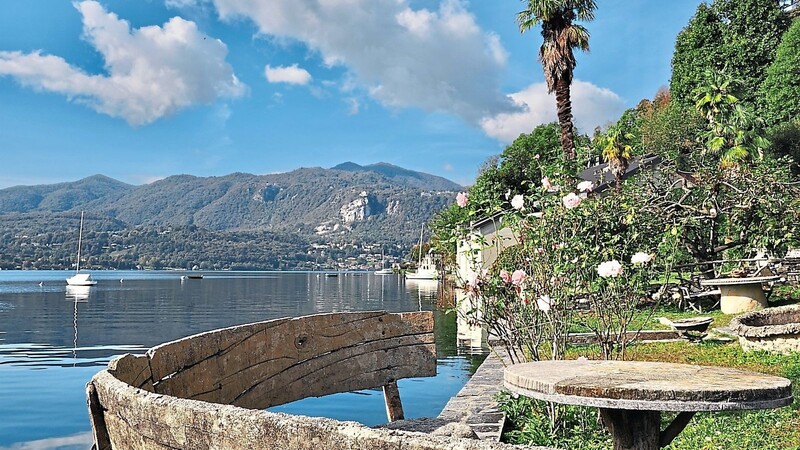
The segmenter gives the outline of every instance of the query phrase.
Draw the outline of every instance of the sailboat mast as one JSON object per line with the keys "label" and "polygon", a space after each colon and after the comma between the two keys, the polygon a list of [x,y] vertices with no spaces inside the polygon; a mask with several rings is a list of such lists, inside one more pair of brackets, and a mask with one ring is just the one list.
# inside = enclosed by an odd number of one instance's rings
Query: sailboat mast
{"label": "sailboat mast", "polygon": [[78,250],[77,254],[76,273],[78,273],[80,269],[81,248],[82,236],[82,231],[84,215],[84,211],[82,211],[81,214],[79,233]]}
{"label": "sailboat mast", "polygon": [[419,257],[418,268],[421,267],[422,259],[422,247],[423,239],[424,225],[424,221],[421,228],[419,247],[418,256]]}

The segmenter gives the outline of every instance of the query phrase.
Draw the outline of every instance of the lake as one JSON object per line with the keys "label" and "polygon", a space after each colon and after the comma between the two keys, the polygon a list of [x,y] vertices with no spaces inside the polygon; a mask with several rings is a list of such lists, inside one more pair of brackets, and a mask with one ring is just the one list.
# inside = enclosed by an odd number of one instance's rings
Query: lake
{"label": "lake", "polygon": [[[450,398],[460,390],[485,356],[456,347],[455,316],[435,310],[435,284],[403,280],[399,275],[379,276],[369,273],[341,273],[335,278],[312,272],[206,272],[203,280],[181,280],[181,272],[155,271],[116,271],[92,272],[98,283],[86,292],[68,290],[64,280],[73,272],[59,271],[0,271],[0,450],[86,450],[92,445],[85,401],[85,384],[115,356],[126,353],[142,353],[154,345],[208,330],[257,321],[327,312],[384,310],[392,312],[434,310],[436,322],[437,377],[399,380],[406,418],[435,417]],[[382,392],[377,389],[302,400],[269,410],[358,421],[368,426],[386,422]]]}

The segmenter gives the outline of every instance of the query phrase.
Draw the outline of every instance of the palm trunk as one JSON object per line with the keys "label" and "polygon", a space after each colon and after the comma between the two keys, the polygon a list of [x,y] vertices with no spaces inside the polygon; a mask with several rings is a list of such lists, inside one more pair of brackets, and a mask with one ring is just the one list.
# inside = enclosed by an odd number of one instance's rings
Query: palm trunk
{"label": "palm trunk", "polygon": [[565,77],[561,76],[557,81],[555,90],[556,98],[558,120],[561,132],[561,136],[560,140],[566,160],[572,160],[576,159],[576,154],[573,131],[573,120],[570,93],[570,84]]}

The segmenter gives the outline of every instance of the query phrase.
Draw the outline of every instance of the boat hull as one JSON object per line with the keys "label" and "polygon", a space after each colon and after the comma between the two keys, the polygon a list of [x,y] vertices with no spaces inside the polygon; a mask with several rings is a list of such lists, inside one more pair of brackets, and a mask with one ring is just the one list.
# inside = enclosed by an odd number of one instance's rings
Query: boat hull
{"label": "boat hull", "polygon": [[93,280],[90,274],[77,274],[65,280],[69,286],[92,286],[97,284],[97,281]]}

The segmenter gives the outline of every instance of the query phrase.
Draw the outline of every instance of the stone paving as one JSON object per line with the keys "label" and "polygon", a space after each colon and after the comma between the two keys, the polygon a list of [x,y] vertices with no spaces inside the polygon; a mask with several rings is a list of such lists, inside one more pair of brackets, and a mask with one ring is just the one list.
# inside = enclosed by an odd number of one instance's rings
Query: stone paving
{"label": "stone paving", "polygon": [[438,418],[448,422],[457,422],[466,423],[481,440],[487,440],[499,442],[505,421],[505,414],[497,409],[496,395],[500,392],[503,386],[503,378],[504,360],[508,361],[508,357],[502,349],[496,347],[458,394],[449,401]]}

